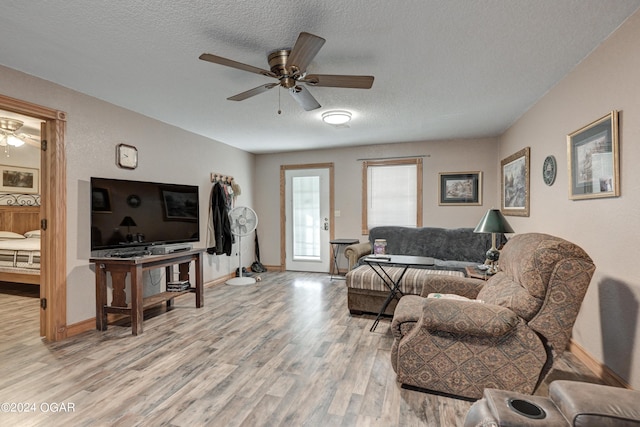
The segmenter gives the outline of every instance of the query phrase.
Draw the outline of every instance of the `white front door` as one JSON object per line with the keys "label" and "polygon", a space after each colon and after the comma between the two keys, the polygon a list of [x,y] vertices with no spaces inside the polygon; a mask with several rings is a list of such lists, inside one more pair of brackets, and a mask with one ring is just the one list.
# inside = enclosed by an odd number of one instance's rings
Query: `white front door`
{"label": "white front door", "polygon": [[290,169],[285,171],[286,258],[286,270],[317,272],[329,272],[330,264],[330,200],[329,169],[323,168],[316,169]]}

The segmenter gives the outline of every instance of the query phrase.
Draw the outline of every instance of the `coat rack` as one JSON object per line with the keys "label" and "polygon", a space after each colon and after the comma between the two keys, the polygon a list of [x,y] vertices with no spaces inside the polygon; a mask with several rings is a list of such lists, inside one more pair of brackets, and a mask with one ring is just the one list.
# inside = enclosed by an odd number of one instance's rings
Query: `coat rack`
{"label": "coat rack", "polygon": [[233,182],[234,178],[231,176],[221,174],[217,173],[211,173],[211,182],[216,183],[214,182],[219,182],[223,184],[227,184],[231,185]]}

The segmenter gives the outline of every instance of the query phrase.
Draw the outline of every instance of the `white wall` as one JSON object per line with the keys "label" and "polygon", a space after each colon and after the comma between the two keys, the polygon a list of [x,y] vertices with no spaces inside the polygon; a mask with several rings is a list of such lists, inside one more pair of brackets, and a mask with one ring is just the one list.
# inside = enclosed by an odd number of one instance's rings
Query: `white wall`
{"label": "white wall", "polygon": [[[532,108],[502,137],[499,158],[504,158],[526,146],[531,146],[531,215],[527,218],[509,218],[510,222],[517,232],[538,231],[557,235],[579,244],[593,259],[597,268],[574,330],[574,339],[590,354],[610,368],[635,389],[640,389],[640,277],[637,264],[640,253],[640,170],[637,165],[640,155],[640,81],[637,76],[640,69],[640,12],[637,12],[618,30]],[[620,110],[621,197],[573,201],[568,198],[567,149],[566,135],[603,116],[613,110]],[[543,160],[548,155],[555,155],[559,166],[558,176],[554,185],[548,188],[543,182],[541,173]]]}
{"label": "white wall", "polygon": [[[324,163],[333,163],[335,175],[335,210],[340,212],[340,217],[334,218],[335,238],[357,238],[364,242],[369,237],[361,235],[362,162],[357,159],[366,159],[411,156],[425,156],[423,160],[423,196],[424,200],[423,225],[441,227],[475,227],[488,208],[500,206],[495,189],[499,179],[495,165],[498,147],[498,139],[485,139],[437,141],[363,146],[359,147],[256,155],[256,180],[255,184],[256,204],[260,218],[259,232],[261,261],[267,265],[280,265],[280,245],[279,174],[281,165]],[[438,172],[461,172],[466,171],[482,171],[484,180],[483,206],[438,206],[438,200]]]}
{"label": "white wall", "polygon": [[25,144],[20,147],[5,146],[0,148],[0,164],[5,165],[40,169],[40,148],[27,144]]}
{"label": "white wall", "polygon": [[[237,203],[252,206],[253,197],[252,184],[255,159],[253,155],[226,145],[185,131],[119,107],[11,69],[0,67],[0,94],[67,112],[66,154],[67,158],[67,325],[95,317],[95,278],[89,263],[90,251],[90,216],[89,181],[91,176],[196,185],[200,185],[200,234],[206,236],[207,206],[211,187],[210,172],[216,172],[234,176],[243,191]],[[224,276],[237,268],[237,257],[215,256],[205,255],[204,277],[205,281]],[[115,148],[120,142],[137,146],[140,166],[134,170],[119,169],[115,163]],[[252,242],[248,242],[242,255],[246,259],[252,258],[253,250]],[[203,236],[198,247],[206,246]]]}

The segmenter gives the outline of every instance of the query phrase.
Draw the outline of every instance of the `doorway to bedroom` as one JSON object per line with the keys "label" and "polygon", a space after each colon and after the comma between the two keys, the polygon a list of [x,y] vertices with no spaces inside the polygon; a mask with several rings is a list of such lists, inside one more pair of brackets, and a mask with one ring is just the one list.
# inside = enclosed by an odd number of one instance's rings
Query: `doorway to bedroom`
{"label": "doorway to bedroom", "polygon": [[[41,299],[40,274],[41,243],[40,234],[40,207],[41,203],[40,184],[41,149],[41,129],[43,120],[10,111],[0,110],[0,299],[5,309],[2,313],[2,337],[15,339],[16,333],[38,330],[43,334],[44,325],[39,322],[39,307]],[[18,322],[12,319],[18,316]]]}
{"label": "doorway to bedroom", "polygon": [[[14,242],[0,247],[0,286],[4,285],[15,306],[25,305],[23,310],[19,310],[26,323],[32,318],[35,325],[23,325],[13,322],[24,334],[31,334],[39,330],[39,335],[50,341],[56,341],[66,338],[66,184],[64,146],[66,113],[16,99],[0,95],[0,207],[0,228],[5,238],[13,237]],[[27,248],[27,243],[37,246]]]}

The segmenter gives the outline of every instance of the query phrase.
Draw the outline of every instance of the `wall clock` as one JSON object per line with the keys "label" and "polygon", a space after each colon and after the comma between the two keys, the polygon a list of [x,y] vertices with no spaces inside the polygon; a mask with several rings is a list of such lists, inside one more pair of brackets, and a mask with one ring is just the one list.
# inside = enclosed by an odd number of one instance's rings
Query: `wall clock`
{"label": "wall clock", "polygon": [[127,197],[127,203],[130,207],[135,208],[139,207],[141,203],[141,200],[139,196],[132,194]]}
{"label": "wall clock", "polygon": [[555,157],[552,155],[548,155],[545,159],[543,163],[543,169],[542,171],[543,179],[546,185],[551,186],[554,182],[556,177],[557,171],[557,165]]}
{"label": "wall clock", "polygon": [[122,168],[133,169],[137,168],[138,162],[138,155],[137,148],[133,146],[125,144],[119,144],[116,148],[116,157],[117,165]]}

